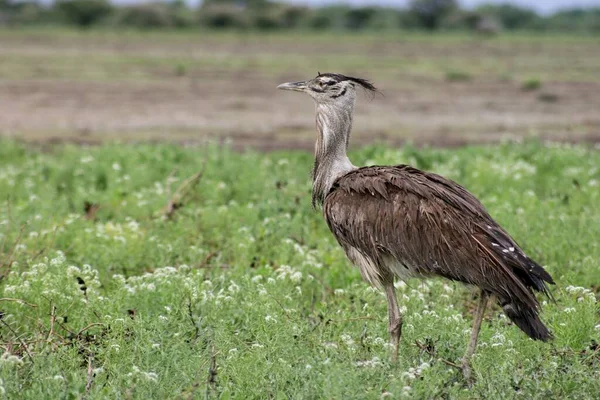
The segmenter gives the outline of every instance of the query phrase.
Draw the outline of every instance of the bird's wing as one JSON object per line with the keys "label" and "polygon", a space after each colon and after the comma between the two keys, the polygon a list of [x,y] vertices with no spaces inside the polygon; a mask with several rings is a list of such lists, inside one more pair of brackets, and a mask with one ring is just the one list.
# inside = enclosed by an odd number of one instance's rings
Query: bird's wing
{"label": "bird's wing", "polygon": [[437,275],[475,285],[495,294],[506,301],[518,300],[533,307],[537,307],[537,302],[531,288],[548,293],[545,282],[553,283],[551,277],[543,268],[527,257],[513,239],[489,215],[481,203],[464,188],[451,180],[404,165],[386,167],[366,167],[355,170],[339,178],[325,199],[324,212],[328,225],[343,248],[354,248],[378,264],[383,263],[382,256],[392,256],[403,265],[417,266],[424,274]]}

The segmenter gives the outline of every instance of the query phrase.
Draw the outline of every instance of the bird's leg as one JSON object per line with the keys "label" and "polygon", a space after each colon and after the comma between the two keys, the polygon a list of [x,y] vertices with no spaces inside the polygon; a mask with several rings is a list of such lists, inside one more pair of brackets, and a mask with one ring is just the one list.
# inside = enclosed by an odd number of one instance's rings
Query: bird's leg
{"label": "bird's leg", "polygon": [[402,324],[402,316],[399,310],[393,280],[392,278],[390,281],[384,283],[384,287],[388,304],[389,324],[390,342],[393,348],[391,357],[391,361],[394,363],[398,360],[399,342],[401,336]]}
{"label": "bird's leg", "polygon": [[477,345],[479,332],[488,302],[489,294],[481,289],[481,293],[477,309],[476,309],[474,317],[470,341],[462,361],[462,373],[470,386],[473,382],[471,374],[472,372],[470,362],[470,360],[475,350]]}

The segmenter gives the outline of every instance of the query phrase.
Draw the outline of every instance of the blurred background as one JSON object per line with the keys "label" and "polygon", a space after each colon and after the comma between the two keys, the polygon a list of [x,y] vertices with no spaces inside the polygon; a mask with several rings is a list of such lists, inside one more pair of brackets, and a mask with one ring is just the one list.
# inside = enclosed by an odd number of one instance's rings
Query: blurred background
{"label": "blurred background", "polygon": [[320,72],[336,72],[371,79],[384,95],[359,99],[353,144],[406,142],[446,146],[534,137],[565,141],[600,142],[600,2],[591,0],[486,1],[482,0],[357,0],[342,2],[319,0],[221,0],[153,2],[92,0],[28,1],[0,0],[0,134],[36,142],[74,141],[78,143],[97,143],[107,140],[137,141],[164,140],[185,143],[214,139],[230,141],[235,148],[311,148],[314,138],[313,105],[307,97],[275,90],[279,82],[308,79]]}

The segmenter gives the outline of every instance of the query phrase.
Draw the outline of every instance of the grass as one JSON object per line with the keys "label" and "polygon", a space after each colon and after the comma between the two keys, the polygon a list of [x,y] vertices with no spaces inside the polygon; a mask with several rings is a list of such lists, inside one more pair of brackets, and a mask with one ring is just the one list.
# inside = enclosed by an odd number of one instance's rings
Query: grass
{"label": "grass", "polygon": [[445,77],[447,81],[454,82],[460,82],[469,81],[473,78],[468,73],[461,71],[456,70],[446,71],[446,75]]}
{"label": "grass", "polygon": [[81,31],[58,28],[30,28],[16,31],[0,29],[0,47],[3,53],[3,61],[0,67],[0,78],[15,80],[44,79],[104,82],[108,81],[143,82],[176,78],[182,69],[191,77],[202,77],[205,73],[242,72],[252,71],[263,74],[292,74],[320,68],[335,71],[362,71],[367,64],[372,75],[385,77],[391,81],[407,77],[444,81],[449,71],[460,71],[461,75],[482,79],[497,79],[498,75],[509,74],[523,80],[534,74],[542,79],[552,81],[581,81],[598,82],[599,57],[589,56],[598,53],[598,44],[593,37],[566,35],[508,34],[486,39],[462,33],[427,34],[411,32],[393,32],[345,34],[342,41],[338,34],[306,32],[273,33],[190,31],[159,32],[113,31],[97,30]]}
{"label": "grass", "polygon": [[[440,280],[414,281],[398,285],[400,303],[406,310],[399,364],[391,365],[388,361],[386,298],[366,285],[348,263],[319,214],[310,208],[310,155],[303,152],[234,153],[223,147],[191,147],[108,144],[98,147],[55,146],[45,153],[10,141],[0,142],[0,227],[0,349],[0,393],[9,398],[209,398],[232,399],[265,398],[436,398],[593,398],[600,389],[600,326],[597,299],[600,277],[600,171],[599,151],[577,146],[531,143],[451,150],[367,147],[350,154],[356,164],[408,163],[452,177],[475,193],[532,257],[547,267],[558,283],[553,289],[557,303],[545,301],[543,316],[557,338],[550,344],[535,343],[506,321],[497,307],[489,311],[482,328],[480,346],[473,361],[477,383],[468,391],[458,371],[442,362],[461,358],[469,336],[473,297],[462,285]],[[199,183],[182,200],[183,205],[168,219],[163,213],[171,194],[189,177],[202,170],[205,157],[207,166]]]}
{"label": "grass", "polygon": [[521,89],[524,91],[533,91],[537,90],[541,88],[543,84],[541,80],[537,78],[530,78],[524,81],[523,81],[521,85]]}

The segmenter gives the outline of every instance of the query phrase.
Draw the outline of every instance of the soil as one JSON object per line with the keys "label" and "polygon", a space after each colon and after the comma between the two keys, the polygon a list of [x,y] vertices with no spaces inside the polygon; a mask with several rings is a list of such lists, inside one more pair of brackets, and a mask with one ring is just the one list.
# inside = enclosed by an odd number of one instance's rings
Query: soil
{"label": "soil", "polygon": [[[32,75],[0,80],[0,134],[30,141],[96,143],[108,140],[137,141],[165,140],[186,143],[208,140],[228,140],[237,148],[249,147],[263,150],[312,148],[314,137],[314,105],[307,96],[297,93],[277,91],[275,86],[284,81],[311,78],[316,71],[288,67],[271,69],[250,63],[240,68],[221,70],[211,67],[183,72],[183,76],[155,69],[143,79],[119,79],[118,75],[109,79],[86,79],[85,68],[95,67],[82,62],[83,71],[72,79],[56,78],[44,70],[44,56],[55,62],[57,54],[110,55],[118,56],[136,54],[142,57],[170,57],[190,50],[179,42],[171,46],[167,41],[154,45],[140,38],[120,45],[114,40],[63,38],[51,44],[38,36],[34,39],[12,36],[0,45],[0,49],[38,63]],[[399,72],[385,68],[368,68],[369,58],[395,51],[417,59],[423,54],[448,51],[438,44],[426,50],[407,43],[385,43],[378,46],[365,47],[365,64],[356,70],[372,80],[382,90],[382,95],[359,97],[357,104],[352,141],[353,145],[377,143],[453,146],[537,137],[549,140],[600,143],[600,81],[545,80],[541,89],[524,91],[521,82],[483,73],[459,82],[440,77]],[[257,49],[255,41],[246,46],[236,41],[218,46],[220,55],[234,54],[238,57]],[[322,57],[331,43],[320,44],[313,49],[306,43],[297,45],[297,51]],[[257,59],[287,52],[284,42],[278,41]],[[507,57],[505,46],[484,50],[487,57]],[[477,48],[459,47],[453,51],[462,51],[468,59],[478,57]],[[209,42],[194,48],[197,57],[205,57],[210,48]],[[142,62],[139,70],[147,73]]]}

